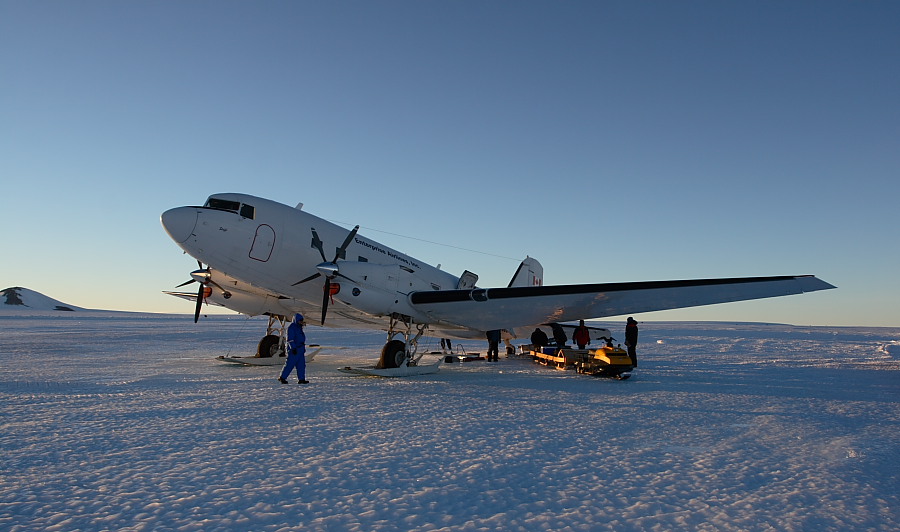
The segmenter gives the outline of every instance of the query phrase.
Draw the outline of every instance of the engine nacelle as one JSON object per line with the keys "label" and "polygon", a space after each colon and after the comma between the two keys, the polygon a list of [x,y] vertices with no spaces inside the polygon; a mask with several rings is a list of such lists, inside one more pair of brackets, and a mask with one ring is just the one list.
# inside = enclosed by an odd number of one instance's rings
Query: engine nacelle
{"label": "engine nacelle", "polygon": [[262,314],[266,312],[279,311],[280,307],[273,308],[273,303],[278,303],[277,299],[263,295],[249,293],[236,289],[229,290],[225,292],[216,288],[211,290],[206,299],[209,302],[249,316],[254,316]]}
{"label": "engine nacelle", "polygon": [[408,299],[409,292],[421,290],[425,287],[432,289],[430,284],[419,278],[412,269],[396,264],[378,264],[363,262],[340,261],[338,265],[339,276],[334,282],[340,283],[341,289],[334,297],[346,304],[373,315],[384,316],[396,313],[407,315],[424,321],[425,317],[412,308]]}

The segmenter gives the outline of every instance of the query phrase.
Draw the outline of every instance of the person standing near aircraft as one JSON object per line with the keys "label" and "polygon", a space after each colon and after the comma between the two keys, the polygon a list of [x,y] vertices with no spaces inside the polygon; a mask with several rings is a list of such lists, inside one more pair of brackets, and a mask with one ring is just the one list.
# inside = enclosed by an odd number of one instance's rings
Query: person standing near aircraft
{"label": "person standing near aircraft", "polygon": [[589,329],[585,326],[584,321],[580,319],[579,326],[575,328],[573,335],[573,340],[578,346],[578,350],[584,350],[587,344],[590,344],[590,333]]}
{"label": "person standing near aircraft", "polygon": [[287,330],[287,357],[279,379],[282,384],[289,383],[286,379],[295,368],[297,373],[299,384],[307,384],[305,373],[306,368],[305,357],[305,344],[306,338],[303,330],[304,320],[302,314],[297,313]]}
{"label": "person standing near aircraft", "polygon": [[557,323],[553,323],[549,326],[551,326],[553,337],[558,350],[565,348],[568,338],[565,332],[561,326]]}
{"label": "person standing near aircraft", "polygon": [[625,342],[628,354],[631,360],[633,367],[637,367],[636,345],[638,340],[638,323],[630,316],[627,320],[625,332]]}
{"label": "person standing near aircraft", "polygon": [[499,362],[499,344],[501,337],[501,330],[491,330],[486,333],[489,345],[488,349],[487,360],[489,362]]}
{"label": "person standing near aircraft", "polygon": [[541,328],[536,328],[534,332],[532,333],[530,338],[532,345],[536,351],[540,351],[544,347],[548,345],[549,339],[545,332],[540,329]]}

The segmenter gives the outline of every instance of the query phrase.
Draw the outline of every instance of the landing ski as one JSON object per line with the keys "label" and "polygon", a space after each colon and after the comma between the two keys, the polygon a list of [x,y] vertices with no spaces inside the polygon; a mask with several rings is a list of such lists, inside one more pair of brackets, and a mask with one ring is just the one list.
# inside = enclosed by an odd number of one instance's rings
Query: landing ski
{"label": "landing ski", "polygon": [[407,366],[395,368],[376,369],[374,366],[366,367],[349,367],[339,368],[340,372],[353,375],[364,376],[393,377],[400,377],[430,374],[438,372],[440,368],[441,362],[436,362],[438,363],[427,365]]}

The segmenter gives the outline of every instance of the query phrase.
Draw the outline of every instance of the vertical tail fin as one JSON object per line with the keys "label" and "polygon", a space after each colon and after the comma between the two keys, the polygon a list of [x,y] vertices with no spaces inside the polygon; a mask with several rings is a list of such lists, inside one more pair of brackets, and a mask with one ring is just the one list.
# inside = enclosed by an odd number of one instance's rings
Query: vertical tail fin
{"label": "vertical tail fin", "polygon": [[507,287],[516,287],[539,286],[543,285],[543,266],[535,259],[527,256],[520,264],[516,272]]}

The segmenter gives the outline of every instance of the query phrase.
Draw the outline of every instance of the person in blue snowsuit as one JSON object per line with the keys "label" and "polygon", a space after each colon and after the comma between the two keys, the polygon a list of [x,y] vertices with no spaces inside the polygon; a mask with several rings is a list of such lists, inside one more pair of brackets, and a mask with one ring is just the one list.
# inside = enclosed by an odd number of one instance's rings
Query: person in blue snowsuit
{"label": "person in blue snowsuit", "polygon": [[289,383],[286,379],[295,367],[298,378],[298,383],[303,384],[307,384],[305,373],[306,366],[305,359],[305,344],[306,338],[303,330],[304,320],[302,315],[297,313],[287,330],[287,357],[279,379],[281,383],[285,384]]}

